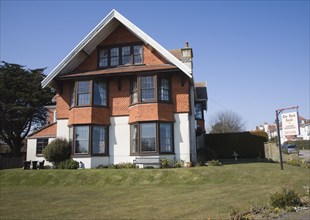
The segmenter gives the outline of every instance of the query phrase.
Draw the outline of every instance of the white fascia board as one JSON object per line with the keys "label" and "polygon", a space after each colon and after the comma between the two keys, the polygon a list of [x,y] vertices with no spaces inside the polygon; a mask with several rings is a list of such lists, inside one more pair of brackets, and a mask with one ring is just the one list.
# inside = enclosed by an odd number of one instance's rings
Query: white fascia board
{"label": "white fascia board", "polygon": [[103,28],[107,25],[106,24],[110,22],[114,17],[115,10],[113,10],[93,29],[71,52],[52,70],[49,75],[47,75],[41,83],[42,87],[45,88],[58,74],[71,60],[81,51],[96,34],[98,32]]}
{"label": "white fascia board", "polygon": [[115,19],[116,18],[122,23],[135,34],[147,44],[148,44],[152,47],[158,52],[165,58],[180,69],[181,70],[187,75],[191,78],[192,78],[192,70],[184,64],[168,51],[158,43],[140,29],[123,16],[119,13],[116,10],[114,14],[115,15]]}
{"label": "white fascia board", "polygon": [[159,44],[140,29],[119,13],[114,9],[85,37],[64,59],[63,59],[41,83],[42,87],[44,88],[60,73],[63,68],[69,64],[72,60],[96,35],[100,31],[114,18],[118,20],[125,26],[135,34],[142,40],[147,44],[148,44],[161,54],[165,58],[170,62],[176,66],[192,79],[192,70],[180,61],[168,51]]}

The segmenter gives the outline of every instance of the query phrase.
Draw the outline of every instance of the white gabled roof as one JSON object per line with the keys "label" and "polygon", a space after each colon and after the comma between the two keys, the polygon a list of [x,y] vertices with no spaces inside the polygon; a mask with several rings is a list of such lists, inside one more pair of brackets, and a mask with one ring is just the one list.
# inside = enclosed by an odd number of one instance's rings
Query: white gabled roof
{"label": "white gabled roof", "polygon": [[192,79],[192,71],[189,67],[184,64],[168,51],[144,32],[115,10],[113,9],[83,40],[82,40],[59,64],[58,64],[41,83],[43,88],[49,85],[53,79],[57,76],[73,70],[84,60],[90,55],[97,46],[101,42],[121,24],[125,26],[134,34],[146,44],[150,46],[154,49],[161,55],[169,62],[177,67]]}

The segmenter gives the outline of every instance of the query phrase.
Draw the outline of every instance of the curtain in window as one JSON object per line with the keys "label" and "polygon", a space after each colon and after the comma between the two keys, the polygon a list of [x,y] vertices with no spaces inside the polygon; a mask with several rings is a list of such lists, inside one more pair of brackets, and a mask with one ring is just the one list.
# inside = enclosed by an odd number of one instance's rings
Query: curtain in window
{"label": "curtain in window", "polygon": [[75,153],[82,154],[88,154],[89,144],[89,126],[76,126],[75,129]]}
{"label": "curtain in window", "polygon": [[78,105],[90,105],[90,81],[79,81],[78,84]]}
{"label": "curtain in window", "polygon": [[133,47],[134,53],[133,52],[134,58],[134,64],[141,64],[142,62],[142,55],[143,57],[142,50],[142,46],[135,46]]}
{"label": "curtain in window", "polygon": [[164,78],[160,78],[159,81],[159,85],[158,92],[159,100],[164,101],[169,101],[170,97],[170,89],[169,80]]}
{"label": "curtain in window", "polygon": [[105,139],[106,137],[105,132],[105,128],[102,126],[93,126],[92,137],[92,154],[102,154],[106,153],[105,150],[106,143]]}
{"label": "curtain in window", "polygon": [[106,83],[102,82],[95,81],[94,84],[94,105],[106,106],[107,104],[107,88]]}
{"label": "curtain in window", "polygon": [[155,149],[156,143],[156,124],[154,123],[146,123],[140,125],[141,131],[140,129],[141,137],[141,150],[144,152],[152,152],[156,151],[156,147]]}
{"label": "curtain in window", "polygon": [[141,81],[141,100],[142,102],[153,101],[155,100],[155,92],[154,81],[154,77],[152,76],[148,76],[146,77],[140,77]]}
{"label": "curtain in window", "polygon": [[171,153],[172,151],[172,125],[169,123],[160,123],[160,151],[163,152],[167,152]]}

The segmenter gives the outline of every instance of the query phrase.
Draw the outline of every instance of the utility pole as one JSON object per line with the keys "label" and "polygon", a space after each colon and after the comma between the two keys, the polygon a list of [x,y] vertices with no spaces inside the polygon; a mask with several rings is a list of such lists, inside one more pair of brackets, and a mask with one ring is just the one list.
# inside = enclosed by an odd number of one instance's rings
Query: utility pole
{"label": "utility pole", "polygon": [[283,166],[282,151],[281,141],[280,132],[279,123],[279,119],[278,117],[280,113],[281,115],[281,112],[285,110],[296,109],[297,109],[298,112],[298,106],[293,106],[295,107],[284,108],[276,110],[276,122],[277,128],[278,138],[279,150],[280,162],[281,170],[283,170]]}

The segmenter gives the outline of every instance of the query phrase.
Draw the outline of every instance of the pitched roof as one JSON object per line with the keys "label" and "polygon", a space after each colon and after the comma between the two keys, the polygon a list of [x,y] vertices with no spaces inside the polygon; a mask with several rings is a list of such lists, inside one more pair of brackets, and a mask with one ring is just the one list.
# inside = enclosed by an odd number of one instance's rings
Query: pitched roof
{"label": "pitched roof", "polygon": [[82,40],[57,66],[56,66],[41,83],[43,87],[48,86],[55,77],[71,71],[78,66],[81,62],[87,58],[97,46],[101,42],[121,24],[122,24],[132,32],[136,36],[140,39],[147,45],[155,50],[169,62],[174,65],[191,78],[192,78],[192,71],[189,67],[184,64],[177,58],[158,43],[136,26],[115,10],[114,9]]}
{"label": "pitched roof", "polygon": [[51,124],[50,124],[38,130],[31,134],[27,137],[28,139],[31,138],[49,137],[56,137],[57,122],[56,124],[56,122]]}

